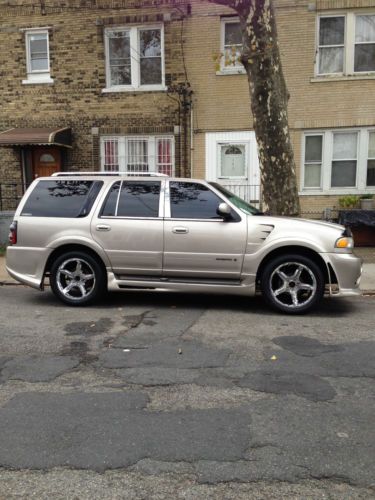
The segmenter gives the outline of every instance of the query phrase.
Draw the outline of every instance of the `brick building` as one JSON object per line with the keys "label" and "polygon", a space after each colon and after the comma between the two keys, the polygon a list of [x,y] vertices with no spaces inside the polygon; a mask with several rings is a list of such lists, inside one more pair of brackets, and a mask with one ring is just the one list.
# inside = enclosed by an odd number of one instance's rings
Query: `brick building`
{"label": "brick building", "polygon": [[186,116],[189,105],[189,90],[186,85],[182,48],[188,6],[178,0],[160,2],[125,0],[104,0],[92,1],[78,0],[37,2],[26,0],[17,0],[10,2],[0,1],[1,90],[0,97],[0,152],[0,182],[3,187],[3,198],[14,196],[8,183],[20,183],[19,190],[37,176],[46,175],[58,170],[70,170],[78,168],[84,170],[148,170],[185,175],[185,156],[188,152],[189,121]]}
{"label": "brick building", "polygon": [[[0,184],[14,182],[27,184],[33,177],[60,169],[149,170],[218,180],[248,199],[256,200],[259,196],[259,168],[251,115],[247,78],[236,58],[239,42],[238,22],[230,9],[200,0],[64,0],[16,0],[0,1],[0,43],[3,48],[1,56],[0,133],[0,175]],[[302,210],[320,218],[323,209],[337,206],[338,197],[347,194],[375,193],[375,0],[277,0],[276,4],[279,38],[285,75],[290,93],[289,119],[298,172]]]}

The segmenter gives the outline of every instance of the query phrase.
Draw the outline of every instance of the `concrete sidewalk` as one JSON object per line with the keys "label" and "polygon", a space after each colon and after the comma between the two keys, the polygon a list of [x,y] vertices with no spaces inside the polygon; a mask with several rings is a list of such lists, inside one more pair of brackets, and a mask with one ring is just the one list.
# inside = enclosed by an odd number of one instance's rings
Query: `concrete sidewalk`
{"label": "concrete sidewalk", "polygon": [[[364,262],[363,269],[363,273],[361,281],[361,289],[364,291],[375,291],[375,248],[359,248],[354,251],[359,256],[363,258]],[[16,284],[17,282],[10,277],[7,272],[5,268],[5,257],[0,255],[0,284]]]}

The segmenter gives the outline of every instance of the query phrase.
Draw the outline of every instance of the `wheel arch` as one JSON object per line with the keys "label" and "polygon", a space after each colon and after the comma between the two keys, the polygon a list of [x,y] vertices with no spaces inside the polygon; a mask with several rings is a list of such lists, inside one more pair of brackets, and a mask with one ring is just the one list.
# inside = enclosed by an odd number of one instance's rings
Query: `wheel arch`
{"label": "wheel arch", "polygon": [[323,274],[325,284],[333,284],[337,283],[337,277],[331,265],[326,263],[322,257],[315,251],[303,246],[297,245],[291,245],[274,249],[264,256],[258,267],[256,278],[257,285],[259,284],[263,271],[268,263],[275,258],[283,255],[294,254],[300,255],[309,258],[319,266]]}
{"label": "wheel arch", "polygon": [[94,250],[90,247],[83,244],[72,243],[68,243],[60,246],[54,249],[52,253],[49,256],[46,263],[44,271],[44,276],[50,272],[51,267],[54,260],[65,253],[73,251],[79,251],[84,252],[90,255],[97,260],[103,271],[106,276],[107,271],[106,266],[101,256]]}

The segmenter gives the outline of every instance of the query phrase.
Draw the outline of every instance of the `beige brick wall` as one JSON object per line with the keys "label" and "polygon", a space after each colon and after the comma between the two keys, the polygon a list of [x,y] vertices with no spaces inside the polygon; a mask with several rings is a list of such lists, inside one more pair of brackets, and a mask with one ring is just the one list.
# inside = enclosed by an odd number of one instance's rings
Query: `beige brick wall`
{"label": "beige brick wall", "polygon": [[[45,11],[35,2],[16,0],[10,5],[7,1],[0,0],[0,39],[1,53],[0,132],[13,127],[54,127],[71,126],[73,135],[73,150],[68,156],[67,168],[74,164],[83,169],[97,168],[99,164],[98,151],[98,139],[91,136],[91,127],[99,127],[99,134],[132,134],[174,133],[174,126],[179,124],[178,104],[165,91],[101,93],[105,87],[104,26],[144,25],[164,22],[165,69],[166,83],[176,84],[185,80],[181,52],[181,16],[182,2],[174,2],[172,6],[151,6],[139,9],[139,2],[103,0],[95,3],[76,0],[63,3],[55,0],[45,1]],[[49,41],[51,76],[54,80],[54,84],[21,84],[26,77],[26,62],[24,32],[19,30],[33,27],[49,27]],[[20,179],[20,163],[15,150],[0,148],[0,182]],[[180,161],[188,165],[189,159],[184,159],[179,147],[179,136],[176,135],[176,162],[178,171]],[[94,3],[101,8],[93,8]]]}
{"label": "beige brick wall", "polygon": [[[310,1],[279,0],[275,2],[280,46],[284,72],[290,94],[289,110],[289,121],[294,149],[298,178],[301,170],[301,145],[303,130],[313,129],[375,125],[375,79],[360,79],[334,81],[327,79],[318,81],[314,76],[316,24],[317,11],[309,11],[308,6],[315,3]],[[252,122],[247,75],[217,75],[214,58],[220,51],[220,17],[232,14],[231,9],[193,0],[192,17],[189,22],[186,43],[187,61],[189,76],[194,92],[195,118],[194,175],[204,177],[205,173],[204,133],[214,131],[252,130]],[[318,6],[324,12],[346,12],[338,9],[358,8],[362,12],[375,12],[375,0],[318,0]],[[320,215],[324,208],[337,206],[337,196],[322,196],[301,196],[301,204],[303,212],[316,212],[316,216]]]}

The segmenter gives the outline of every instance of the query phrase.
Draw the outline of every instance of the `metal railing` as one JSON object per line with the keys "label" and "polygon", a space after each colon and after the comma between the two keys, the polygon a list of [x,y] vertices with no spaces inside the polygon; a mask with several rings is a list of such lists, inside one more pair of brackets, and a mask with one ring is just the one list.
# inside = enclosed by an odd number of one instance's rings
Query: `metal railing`
{"label": "metal railing", "polygon": [[257,208],[262,209],[262,191],[260,185],[236,184],[231,183],[224,180],[218,180],[218,183],[223,186],[237,196],[243,199],[249,203]]}
{"label": "metal railing", "polygon": [[25,191],[25,187],[23,183],[0,183],[0,211],[14,211],[17,207]]}

